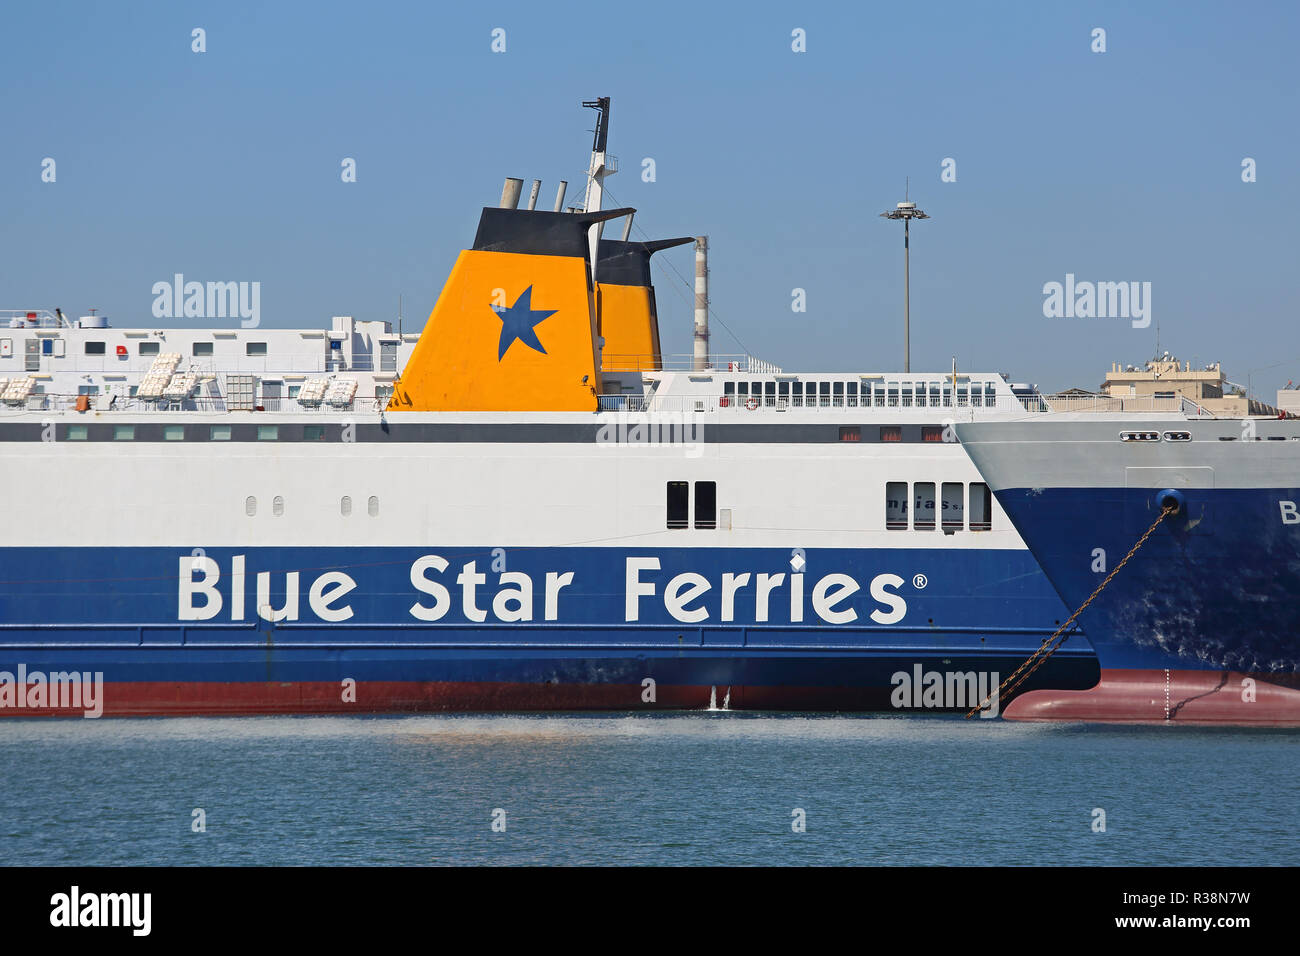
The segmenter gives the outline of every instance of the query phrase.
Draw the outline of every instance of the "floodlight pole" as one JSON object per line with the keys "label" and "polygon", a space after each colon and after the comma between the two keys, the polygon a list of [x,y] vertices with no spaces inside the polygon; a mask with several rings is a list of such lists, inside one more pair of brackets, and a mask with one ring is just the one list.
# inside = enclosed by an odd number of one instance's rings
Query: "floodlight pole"
{"label": "floodlight pole", "polygon": [[914,202],[906,200],[897,204],[895,209],[880,213],[881,217],[894,220],[900,219],[904,221],[905,239],[904,243],[905,255],[905,301],[904,350],[904,372],[910,372],[910,220],[915,219],[926,219],[930,217],[917,207]]}

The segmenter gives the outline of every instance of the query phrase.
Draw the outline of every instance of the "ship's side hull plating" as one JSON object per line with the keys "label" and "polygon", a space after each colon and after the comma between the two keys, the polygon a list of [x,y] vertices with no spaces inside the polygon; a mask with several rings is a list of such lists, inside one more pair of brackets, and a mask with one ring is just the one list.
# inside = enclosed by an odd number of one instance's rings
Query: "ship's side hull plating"
{"label": "ship's side hull plating", "polygon": [[[1244,429],[1240,422],[1169,424],[1063,422],[963,430],[963,442],[991,482],[997,497],[1068,607],[1080,607],[1170,502],[1178,505],[1079,618],[1103,670],[1101,683],[1091,691],[1023,695],[1007,707],[1006,716],[1031,719],[1147,720],[1253,724],[1300,724],[1300,627],[1296,626],[1300,588],[1300,489],[1274,480],[1296,475],[1297,443],[1285,440],[1294,423],[1268,422]],[[1139,443],[1119,440],[1121,432],[1168,432],[1182,440]]]}
{"label": "ship's side hull plating", "polygon": [[[111,715],[395,712],[399,711],[616,709],[706,707],[811,710],[893,710],[921,704],[920,696],[899,696],[900,676],[980,674],[991,688],[1041,643],[1061,614],[1059,604],[1025,551],[807,550],[792,570],[790,552],[772,549],[214,549],[197,556],[168,549],[54,549],[0,549],[4,622],[0,629],[0,716],[84,712],[66,697],[69,674],[89,684],[100,674],[102,713]],[[1032,686],[1084,689],[1097,682],[1096,658],[1083,640],[1038,673]],[[970,692],[960,700],[926,700],[925,707],[955,710],[979,703]]]}

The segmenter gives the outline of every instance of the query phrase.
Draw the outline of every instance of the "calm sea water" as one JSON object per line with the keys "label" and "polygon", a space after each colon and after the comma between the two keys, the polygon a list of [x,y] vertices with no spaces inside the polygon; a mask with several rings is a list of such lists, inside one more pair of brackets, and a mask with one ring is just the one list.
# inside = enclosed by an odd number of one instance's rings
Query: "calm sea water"
{"label": "calm sea water", "polygon": [[[1279,731],[1031,725],[942,717],[805,717],[702,713],[671,716],[628,716],[178,719],[73,721],[7,720],[0,724],[0,864],[1071,864],[1300,864],[1300,734]],[[207,832],[192,832],[195,808],[205,811]],[[1094,808],[1105,810],[1106,832],[1093,832]],[[794,833],[795,810],[803,810],[807,831]],[[504,810],[505,832],[492,830],[495,810]]]}

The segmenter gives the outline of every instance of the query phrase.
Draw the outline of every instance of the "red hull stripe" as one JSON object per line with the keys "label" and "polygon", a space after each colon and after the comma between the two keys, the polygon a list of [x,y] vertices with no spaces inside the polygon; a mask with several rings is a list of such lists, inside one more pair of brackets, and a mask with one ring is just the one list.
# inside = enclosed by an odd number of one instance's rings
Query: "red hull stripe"
{"label": "red hull stripe", "polygon": [[1294,675],[1251,675],[1228,671],[1132,670],[1104,669],[1098,686],[1086,691],[1035,690],[1015,698],[1005,705],[1002,715],[1008,720],[1146,723],[1226,724],[1244,726],[1300,726],[1300,691]]}
{"label": "red hull stripe", "polygon": [[[103,686],[103,716],[195,716],[465,712],[704,709],[712,705],[755,710],[890,710],[889,688],[675,686],[660,684],[654,690],[654,701],[642,700],[646,690],[639,684],[595,684],[500,682],[394,682],[359,682],[348,701],[339,682],[258,683],[176,682],[109,682]],[[40,708],[0,706],[0,717],[83,716],[83,708]]]}
{"label": "red hull stripe", "polygon": [[[398,681],[359,683],[347,701],[339,682],[262,683],[170,682],[116,682],[103,685],[103,716],[212,716],[469,712],[606,711],[700,709],[727,704],[734,710],[871,711],[899,712],[890,703],[891,688],[839,687],[723,687],[658,685],[653,702],[644,700],[641,685]],[[1098,686],[1086,691],[1037,690],[1018,696],[1004,707],[1003,716],[1009,720],[1217,724],[1249,726],[1300,726],[1300,688],[1279,683],[1276,676],[1246,675],[1234,672],[1106,670]],[[84,716],[84,708],[0,706],[0,717]]]}

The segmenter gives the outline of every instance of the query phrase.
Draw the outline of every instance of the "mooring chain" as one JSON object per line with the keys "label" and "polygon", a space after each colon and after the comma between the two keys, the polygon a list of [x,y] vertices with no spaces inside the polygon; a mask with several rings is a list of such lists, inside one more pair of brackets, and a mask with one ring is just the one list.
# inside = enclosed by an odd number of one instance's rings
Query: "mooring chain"
{"label": "mooring chain", "polygon": [[1042,645],[1010,675],[1004,680],[997,690],[989,694],[980,704],[965,715],[968,720],[986,708],[995,696],[1004,704],[1010,695],[1068,640],[1067,632],[1079,616],[1104,589],[1147,540],[1165,518],[1177,510],[1174,506],[1165,505],[1160,514],[1122,559],[1083,603],[1055,633],[1043,641]]}

